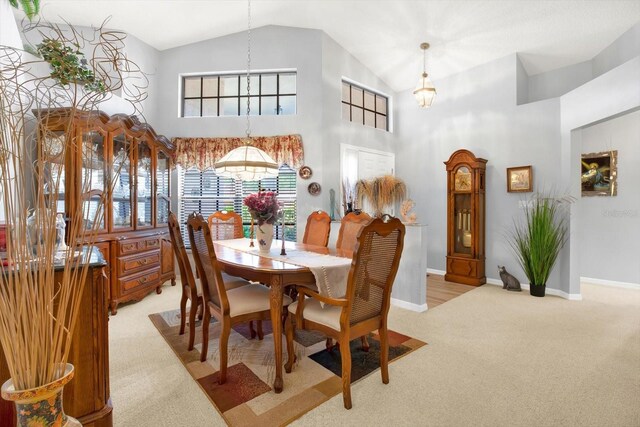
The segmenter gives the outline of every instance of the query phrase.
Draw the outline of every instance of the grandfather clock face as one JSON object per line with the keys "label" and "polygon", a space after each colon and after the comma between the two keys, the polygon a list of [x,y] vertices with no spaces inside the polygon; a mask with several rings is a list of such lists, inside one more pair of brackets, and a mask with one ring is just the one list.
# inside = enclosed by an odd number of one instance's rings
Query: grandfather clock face
{"label": "grandfather clock face", "polygon": [[466,166],[462,166],[455,172],[454,179],[454,191],[471,191],[471,172]]}

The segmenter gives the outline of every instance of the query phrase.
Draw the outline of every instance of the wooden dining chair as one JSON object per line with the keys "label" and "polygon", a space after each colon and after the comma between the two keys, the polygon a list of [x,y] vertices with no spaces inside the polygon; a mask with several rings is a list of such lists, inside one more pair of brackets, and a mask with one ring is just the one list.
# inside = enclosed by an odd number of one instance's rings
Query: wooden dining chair
{"label": "wooden dining chair", "polygon": [[[367,213],[363,212],[357,213],[351,212],[343,217],[339,231],[338,238],[336,242],[336,248],[353,252],[357,241],[358,234],[363,227],[370,222],[372,218]],[[364,351],[368,351],[370,347],[366,336],[361,337],[362,348]],[[326,348],[330,350],[333,348],[333,342],[332,338],[327,338],[326,343]]]}
{"label": "wooden dining chair", "polygon": [[216,211],[208,217],[207,221],[211,232],[212,240],[225,240],[239,238],[243,238],[244,236],[243,223],[240,215],[232,211]]}
{"label": "wooden dining chair", "polygon": [[372,220],[368,214],[362,212],[358,214],[351,212],[343,217],[336,242],[336,248],[350,251],[354,250],[356,244],[357,236],[362,227]]}
{"label": "wooden dining chair", "polygon": [[[380,342],[380,361],[382,380],[385,385],[389,382],[388,365],[388,341],[387,318],[390,305],[390,296],[403,248],[405,227],[399,219],[386,217],[386,221],[378,217],[363,227],[359,233],[348,278],[346,295],[343,299],[328,298],[303,287],[299,287],[299,299],[288,307],[290,313],[285,324],[288,358],[285,368],[287,373],[291,372],[295,358],[293,350],[293,340],[295,328],[309,329],[317,330],[338,340],[340,345],[344,407],[348,409],[352,407],[350,388],[351,380],[351,357],[349,344],[350,340],[378,330]],[[290,319],[294,314],[296,318],[296,327]],[[325,303],[323,308],[319,302]]]}
{"label": "wooden dining chair", "polygon": [[331,226],[331,218],[326,212],[319,210],[313,212],[308,216],[304,236],[302,242],[306,244],[321,246],[326,247],[328,244]]}
{"label": "wooden dining chair", "polygon": [[[240,238],[244,237],[243,221],[241,215],[232,211],[217,211],[210,215],[207,220],[209,228],[211,232],[212,240],[224,240]],[[257,321],[257,333],[252,322],[250,320],[249,325],[251,339],[257,336],[261,341],[263,338],[262,321]]]}
{"label": "wooden dining chair", "polygon": [[[195,330],[195,323],[196,315],[201,320],[203,316],[203,301],[198,279],[195,278],[189,258],[187,254],[178,220],[174,213],[170,211],[168,222],[171,242],[180,272],[182,287],[182,294],[180,304],[180,318],[181,320],[179,334],[183,335],[185,331],[186,317],[186,303],[190,300],[189,321],[189,339],[188,350],[190,351],[194,348]],[[223,279],[227,288],[234,288],[246,284],[245,280],[235,277],[223,274]],[[259,325],[257,336],[262,341],[263,335],[261,325]],[[251,338],[255,338],[256,334],[251,327]]]}
{"label": "wooden dining chair", "polygon": [[[203,336],[202,343],[201,361],[206,361],[208,348],[209,324],[212,315],[219,321],[221,329],[219,341],[220,357],[220,366],[219,383],[223,384],[226,380],[228,339],[233,325],[253,320],[270,320],[270,290],[264,285],[246,282],[246,285],[230,289],[226,289],[217,261],[208,224],[200,214],[193,213],[189,217],[187,223],[193,256],[201,279],[204,304]],[[284,294],[283,299],[284,313],[292,300]]]}

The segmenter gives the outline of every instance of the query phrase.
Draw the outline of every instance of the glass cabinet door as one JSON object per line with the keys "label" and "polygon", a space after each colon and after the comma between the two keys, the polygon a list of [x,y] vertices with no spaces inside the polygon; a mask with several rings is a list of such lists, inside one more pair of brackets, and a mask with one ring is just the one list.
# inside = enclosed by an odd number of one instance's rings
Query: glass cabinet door
{"label": "glass cabinet door", "polygon": [[168,217],[170,209],[170,170],[169,157],[162,151],[158,150],[156,168],[156,180],[157,184],[156,193],[156,208],[157,210],[156,225],[159,225],[168,223]]}
{"label": "glass cabinet door", "polygon": [[104,195],[106,191],[105,157],[106,151],[105,140],[106,138],[104,134],[96,130],[82,132],[81,166],[80,164],[80,190],[85,228],[88,230],[106,230],[106,225],[104,206]]}
{"label": "glass cabinet door", "polygon": [[136,206],[137,220],[136,224],[138,228],[152,226],[152,175],[151,165],[152,159],[151,147],[143,140],[137,142],[136,169],[136,177],[137,193],[136,198],[137,202]]}
{"label": "glass cabinet door", "polygon": [[55,131],[47,130],[43,138],[43,161],[44,172],[43,176],[44,182],[44,193],[51,205],[49,206],[55,206],[57,212],[65,214],[66,187],[65,176],[65,150],[67,134],[63,131]]}
{"label": "glass cabinet door", "polygon": [[127,138],[123,132],[114,136],[113,141],[113,157],[112,170],[113,178],[112,205],[113,229],[131,228],[132,222],[132,164],[131,159],[133,155],[132,150],[132,141]]}
{"label": "glass cabinet door", "polygon": [[472,240],[472,217],[471,191],[472,187],[471,171],[467,166],[462,166],[456,170],[454,177],[454,238],[454,252],[461,254],[471,254]]}

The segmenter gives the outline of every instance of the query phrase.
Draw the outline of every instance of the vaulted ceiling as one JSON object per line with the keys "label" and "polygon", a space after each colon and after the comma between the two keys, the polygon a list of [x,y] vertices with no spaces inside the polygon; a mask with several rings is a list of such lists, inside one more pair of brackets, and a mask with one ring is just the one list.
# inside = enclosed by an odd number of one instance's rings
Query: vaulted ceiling
{"label": "vaulted ceiling", "polygon": [[[251,4],[251,19],[253,28],[270,24],[319,29],[323,30],[397,91],[414,87],[422,68],[422,53],[419,48],[420,42],[427,41],[432,45],[427,52],[427,69],[434,81],[515,52],[520,53],[527,71],[531,75],[551,70],[590,59],[640,20],[640,0],[557,0],[553,1],[505,0],[253,0]],[[156,48],[162,50],[245,30],[247,26],[247,1],[229,0],[169,1],[165,0],[42,0],[42,16],[46,19],[59,22],[63,19],[75,25],[100,25],[105,18],[110,17],[109,27],[124,30]]]}

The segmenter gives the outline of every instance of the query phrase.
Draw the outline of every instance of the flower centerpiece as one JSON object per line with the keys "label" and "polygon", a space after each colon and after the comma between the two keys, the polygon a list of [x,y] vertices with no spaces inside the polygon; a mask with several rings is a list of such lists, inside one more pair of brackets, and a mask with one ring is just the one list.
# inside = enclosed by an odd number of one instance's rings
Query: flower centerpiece
{"label": "flower centerpiece", "polygon": [[273,226],[282,216],[282,210],[283,204],[277,198],[277,193],[270,191],[261,191],[248,195],[244,200],[244,204],[248,209],[251,216],[258,224],[256,235],[259,245],[260,251],[269,252],[274,235]]}

